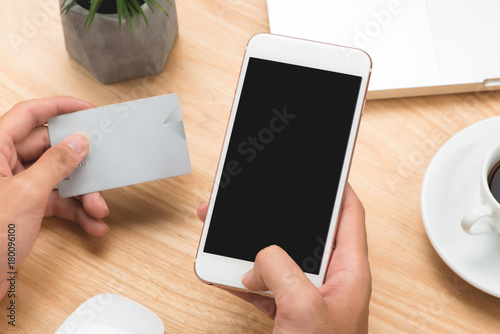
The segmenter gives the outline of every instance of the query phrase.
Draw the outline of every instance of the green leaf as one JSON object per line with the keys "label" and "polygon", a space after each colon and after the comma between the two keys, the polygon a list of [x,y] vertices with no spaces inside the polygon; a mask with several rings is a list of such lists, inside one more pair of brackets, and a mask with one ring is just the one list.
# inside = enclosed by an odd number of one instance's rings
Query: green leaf
{"label": "green leaf", "polygon": [[147,5],[152,12],[154,13],[154,8],[149,0],[143,0]]}
{"label": "green leaf", "polygon": [[117,8],[118,22],[119,28],[120,33],[121,31],[122,16],[123,12],[123,0],[116,0]]}
{"label": "green leaf", "polygon": [[65,7],[65,5],[68,1],[69,0],[64,0],[61,6],[61,13],[65,14],[69,13],[68,12],[71,8],[76,2],[76,0],[70,0],[70,1]]}
{"label": "green leaf", "polygon": [[130,13],[128,9],[128,7],[126,1],[124,1],[123,9],[125,16],[127,22],[129,26],[131,34],[133,35],[133,28]]}
{"label": "green leaf", "polygon": [[160,9],[167,17],[168,15],[168,13],[164,10],[162,6],[158,4],[156,0],[147,0],[149,1],[154,5]]}
{"label": "green leaf", "polygon": [[[149,24],[146,16],[144,12],[139,4],[137,0],[130,0],[132,4],[134,7],[135,11],[139,13],[143,18],[145,22],[146,26],[149,26]],[[137,22],[138,24],[138,29],[139,27],[139,22]]]}
{"label": "green leaf", "polygon": [[[122,19],[124,15],[133,35],[133,31],[132,20],[136,20],[138,29],[140,24],[139,15],[142,16],[145,22],[146,26],[150,26],[145,13],[137,0],[116,0],[119,32],[121,31]],[[96,15],[104,0],[90,0],[90,5],[89,12],[84,23],[84,27],[86,27],[88,32]],[[155,0],[143,0],[154,14],[155,8],[160,9],[167,17],[169,16],[162,6]],[[61,13],[67,14],[71,7],[75,5],[77,0],[63,0],[61,6]],[[172,2],[169,0],[164,0],[171,6],[173,6]]]}
{"label": "green leaf", "polygon": [[136,9],[130,1],[127,5],[129,11],[133,16],[137,24],[137,28],[139,28],[139,20]]}
{"label": "green leaf", "polygon": [[95,16],[101,5],[103,1],[104,0],[91,0],[90,8],[89,9],[89,13],[86,20],[84,24],[85,27],[87,27],[87,32],[89,30]]}

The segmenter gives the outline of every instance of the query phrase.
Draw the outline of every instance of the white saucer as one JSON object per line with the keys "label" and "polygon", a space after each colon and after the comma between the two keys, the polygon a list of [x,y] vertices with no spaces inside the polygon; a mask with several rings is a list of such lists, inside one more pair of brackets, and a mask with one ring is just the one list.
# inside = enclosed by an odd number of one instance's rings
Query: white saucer
{"label": "white saucer", "polygon": [[466,281],[479,289],[496,297],[500,297],[500,234],[477,235],[473,236],[464,232],[460,225],[461,219],[466,212],[479,204],[478,199],[478,181],[480,177],[481,163],[488,153],[500,140],[500,116],[481,121],[470,126],[457,133],[444,144],[434,156],[426,171],[421,190],[421,213],[427,234],[434,248],[446,264],[458,275]]}

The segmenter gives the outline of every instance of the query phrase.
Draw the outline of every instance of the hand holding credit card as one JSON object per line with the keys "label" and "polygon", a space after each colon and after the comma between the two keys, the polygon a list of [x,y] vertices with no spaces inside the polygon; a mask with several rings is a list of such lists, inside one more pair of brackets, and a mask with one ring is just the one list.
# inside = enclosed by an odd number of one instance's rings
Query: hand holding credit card
{"label": "hand holding credit card", "polygon": [[55,145],[75,132],[82,132],[89,138],[90,148],[88,154],[75,171],[58,185],[60,196],[68,197],[166,178],[190,173],[191,169],[186,139],[178,96],[174,93],[160,96],[101,107],[55,116],[48,120],[48,127],[51,145]]}

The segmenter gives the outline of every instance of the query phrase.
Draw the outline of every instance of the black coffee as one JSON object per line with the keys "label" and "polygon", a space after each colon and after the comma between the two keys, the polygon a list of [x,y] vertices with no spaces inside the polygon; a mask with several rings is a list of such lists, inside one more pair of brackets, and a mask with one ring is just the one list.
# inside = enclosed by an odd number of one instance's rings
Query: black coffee
{"label": "black coffee", "polygon": [[500,161],[494,165],[489,174],[488,179],[488,184],[491,191],[495,199],[500,203]]}

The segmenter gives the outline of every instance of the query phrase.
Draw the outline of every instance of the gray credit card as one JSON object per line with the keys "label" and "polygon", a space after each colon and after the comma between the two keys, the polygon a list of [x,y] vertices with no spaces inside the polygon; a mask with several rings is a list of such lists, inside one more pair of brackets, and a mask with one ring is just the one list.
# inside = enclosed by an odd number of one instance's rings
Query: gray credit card
{"label": "gray credit card", "polygon": [[191,168],[179,100],[175,93],[65,114],[52,117],[47,121],[51,145],[54,146],[75,132],[82,132],[89,138],[90,146],[88,154],[73,173],[58,185],[59,192],[62,197],[68,197],[166,178],[190,173]]}

